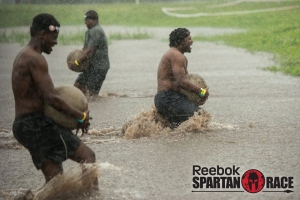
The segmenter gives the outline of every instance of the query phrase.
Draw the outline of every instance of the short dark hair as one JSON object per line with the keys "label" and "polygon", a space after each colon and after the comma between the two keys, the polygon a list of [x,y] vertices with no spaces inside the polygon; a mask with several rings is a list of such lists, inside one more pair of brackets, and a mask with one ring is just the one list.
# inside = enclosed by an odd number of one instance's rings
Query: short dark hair
{"label": "short dark hair", "polygon": [[190,35],[190,33],[188,29],[184,28],[178,28],[174,30],[170,33],[169,38],[169,46],[172,47],[178,47],[186,37]]}
{"label": "short dark hair", "polygon": [[60,27],[60,23],[57,21],[53,15],[46,13],[42,13],[37,15],[33,18],[32,24],[30,28],[30,34],[31,36],[35,36],[37,33],[38,32],[42,30],[50,31],[54,31],[49,29],[49,28],[51,25],[55,28],[54,30],[58,31],[58,27]]}
{"label": "short dark hair", "polygon": [[97,12],[93,10],[90,10],[86,12],[85,17],[87,19],[98,20],[98,16]]}

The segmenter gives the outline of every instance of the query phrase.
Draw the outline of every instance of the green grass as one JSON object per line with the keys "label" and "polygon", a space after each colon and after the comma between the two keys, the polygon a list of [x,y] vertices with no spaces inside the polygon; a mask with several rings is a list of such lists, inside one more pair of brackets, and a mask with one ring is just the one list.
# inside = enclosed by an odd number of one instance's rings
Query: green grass
{"label": "green grass", "polygon": [[152,35],[146,32],[139,30],[136,31],[138,32],[134,32],[118,33],[120,32],[109,33],[108,38],[110,40],[118,40],[133,39],[137,39],[135,40],[142,39],[148,39],[152,38]]}
{"label": "green grass", "polygon": [[[131,40],[148,39],[152,37],[152,35],[146,32],[144,32],[139,30],[136,32],[127,32],[123,33],[119,32],[108,33],[108,44],[111,44],[113,40]],[[25,32],[20,32],[12,31],[10,34],[5,31],[1,32],[0,33],[0,43],[18,43],[22,46],[26,45],[29,41],[30,37],[29,38],[29,33]],[[58,43],[62,45],[68,45],[81,44],[82,46],[84,39],[85,31],[77,31],[77,32],[70,34],[71,33],[65,34],[60,34],[58,39]]]}
{"label": "green grass", "polygon": [[[216,36],[210,37],[202,37],[200,36],[192,38],[195,40],[202,40],[216,42],[222,42],[222,44],[248,49],[250,52],[259,51],[268,52],[275,55],[275,60],[279,63],[281,67],[276,70],[277,71],[281,71],[287,74],[295,75],[300,76],[300,26],[297,27],[293,27],[279,28],[281,27],[270,28],[266,30],[262,30],[252,29],[245,33],[241,33],[229,35]],[[271,71],[275,71],[275,68],[273,65],[272,67],[268,67]]]}
{"label": "green grass", "polygon": [[12,31],[12,33],[8,34],[7,35],[6,31],[0,33],[0,42],[3,43],[12,43],[16,42],[21,44],[22,46],[26,44],[27,42],[28,44],[29,38],[29,33],[16,32]]}
{"label": "green grass", "polygon": [[[29,26],[34,15],[43,12],[47,12],[53,14],[60,22],[62,26],[67,25],[83,25],[83,16],[86,11],[90,9],[96,10],[99,14],[99,20],[102,25],[118,25],[136,27],[153,27],[157,26],[172,27],[220,27],[239,28],[247,30],[247,32],[230,35],[223,35],[211,37],[196,36],[192,34],[194,40],[221,42],[231,46],[244,48],[250,51],[261,51],[273,53],[277,61],[282,67],[278,68],[271,66],[266,69],[273,71],[280,71],[291,75],[300,76],[300,8],[273,12],[268,12],[240,15],[217,16],[209,17],[183,18],[169,17],[161,11],[162,7],[192,7],[192,10],[184,10],[175,12],[185,14],[205,12],[206,13],[229,12],[273,8],[277,8],[285,6],[300,6],[300,0],[280,2],[246,2],[230,6],[222,7],[209,7],[223,3],[230,2],[223,0],[213,0],[194,3],[142,3],[140,5],[130,4],[115,4],[57,5],[1,5],[0,10],[0,27]],[[112,33],[108,36],[109,40],[124,39],[144,39],[151,38],[151,35],[141,32],[135,33]],[[62,44],[73,44],[78,41],[83,41],[83,33],[74,33],[76,34],[66,36],[60,35],[59,42]],[[14,33],[14,40],[24,41],[28,36],[28,34],[22,36],[18,33]],[[14,41],[0,32],[0,41]]]}
{"label": "green grass", "polygon": [[85,34],[85,32],[83,31],[79,31],[75,32],[71,34],[70,33],[66,35],[67,34],[60,34],[58,38],[58,43],[63,45],[67,45],[78,44],[83,45]]}

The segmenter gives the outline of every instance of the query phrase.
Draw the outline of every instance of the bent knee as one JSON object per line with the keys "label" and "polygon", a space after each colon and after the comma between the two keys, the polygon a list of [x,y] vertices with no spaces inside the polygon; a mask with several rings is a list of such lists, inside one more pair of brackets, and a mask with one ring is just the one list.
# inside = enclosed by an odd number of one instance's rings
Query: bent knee
{"label": "bent knee", "polygon": [[90,149],[89,156],[88,155],[89,159],[85,162],[90,163],[94,163],[96,160],[95,152],[94,151]]}
{"label": "bent knee", "polygon": [[95,152],[87,146],[85,146],[83,155],[83,159],[82,160],[87,163],[94,163],[96,160]]}
{"label": "bent knee", "polygon": [[78,162],[93,163],[97,160],[96,159],[95,152],[83,143],[81,143],[75,154],[74,159],[75,160]]}

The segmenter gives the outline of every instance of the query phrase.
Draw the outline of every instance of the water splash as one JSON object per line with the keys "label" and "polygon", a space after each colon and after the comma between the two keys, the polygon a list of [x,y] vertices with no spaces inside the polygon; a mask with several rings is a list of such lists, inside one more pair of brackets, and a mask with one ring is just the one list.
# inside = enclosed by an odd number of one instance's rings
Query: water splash
{"label": "water splash", "polygon": [[83,164],[78,166],[71,168],[62,174],[57,176],[52,179],[42,188],[35,194],[33,200],[39,200],[62,199],[73,199],[81,195],[85,196],[89,195],[90,192],[94,190],[94,181],[100,177],[99,165],[95,164]]}
{"label": "water splash", "polygon": [[167,121],[159,114],[153,105],[150,110],[143,110],[123,125],[122,130],[123,137],[126,139],[134,139],[142,137],[148,137],[161,134],[167,134],[173,131],[178,132],[200,132],[208,128],[208,124],[210,123],[211,119],[211,115],[207,112],[201,109],[186,121],[181,124],[173,130],[170,127],[170,123]]}
{"label": "water splash", "polygon": [[12,131],[10,129],[10,131],[5,129],[1,129],[0,132],[0,149],[2,148],[19,149],[25,149],[22,145],[17,142],[13,135]]}
{"label": "water splash", "polygon": [[211,130],[225,130],[223,129],[230,130],[237,130],[240,128],[236,125],[228,124],[224,124],[216,122],[212,122],[208,125],[208,129]]}
{"label": "water splash", "polygon": [[77,199],[84,200],[99,199],[100,194],[97,187],[95,189],[94,181],[100,177],[101,173],[106,173],[106,171],[120,171],[122,168],[106,162],[103,163],[83,164],[71,168],[62,174],[55,177],[42,187],[42,188],[34,190],[27,190],[22,188],[15,190],[0,191],[0,196],[6,197],[6,199],[12,199],[35,200],[72,200]]}
{"label": "water splash", "polygon": [[197,112],[195,112],[194,116],[190,117],[187,121],[185,121],[178,126],[175,131],[178,132],[201,132],[209,129],[208,128],[208,127],[211,122],[212,118],[210,114],[206,111],[202,109],[201,109]]}

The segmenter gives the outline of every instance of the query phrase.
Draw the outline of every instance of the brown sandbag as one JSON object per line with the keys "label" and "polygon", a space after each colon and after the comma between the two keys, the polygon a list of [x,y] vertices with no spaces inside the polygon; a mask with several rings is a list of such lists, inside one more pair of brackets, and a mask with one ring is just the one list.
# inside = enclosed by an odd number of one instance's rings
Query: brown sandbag
{"label": "brown sandbag", "polygon": [[[79,89],[74,86],[60,86],[55,88],[55,89],[59,96],[72,106],[77,109],[83,112],[87,110],[88,110],[88,102],[84,94]],[[49,117],[51,118],[57,123],[63,126],[68,129],[73,130],[77,128],[78,123],[76,119],[66,115],[56,110],[47,104],[45,104],[44,107],[44,114]]]}
{"label": "brown sandbag", "polygon": [[79,49],[74,49],[76,50],[71,51],[67,57],[67,62],[69,69],[75,72],[83,72],[88,66],[88,62],[86,61],[80,63],[78,67],[77,65],[75,68],[70,67],[70,64],[75,62],[75,60],[76,60],[82,55],[83,51]]}
{"label": "brown sandbag", "polygon": [[[187,74],[186,77],[190,82],[197,86],[201,88],[206,88],[208,87],[204,79],[204,78],[197,74]],[[197,94],[181,89],[180,88],[180,93],[185,94],[188,98],[190,100],[196,104],[197,105],[203,105],[205,103],[205,99],[199,96],[201,95]]]}

